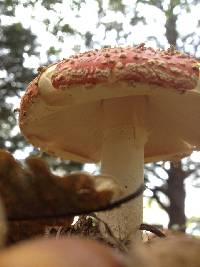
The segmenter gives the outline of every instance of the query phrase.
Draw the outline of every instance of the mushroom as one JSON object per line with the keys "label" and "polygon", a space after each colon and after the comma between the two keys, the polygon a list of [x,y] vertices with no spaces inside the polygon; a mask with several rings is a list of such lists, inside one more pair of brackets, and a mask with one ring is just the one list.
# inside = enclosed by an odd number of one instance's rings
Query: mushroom
{"label": "mushroom", "polygon": [[[143,183],[143,174],[144,162],[153,162],[163,160],[176,160],[188,155],[194,150],[200,149],[200,91],[198,62],[190,56],[171,49],[166,50],[156,50],[148,48],[142,44],[134,47],[118,48],[105,48],[76,55],[51,65],[43,70],[29,85],[21,101],[20,114],[20,127],[22,132],[32,144],[51,154],[65,159],[83,162],[101,162],[101,173],[115,176],[124,194],[132,192]],[[99,214],[108,224],[116,236],[121,239],[127,239],[138,236],[138,229],[142,219],[142,196],[136,200],[114,211]]]}

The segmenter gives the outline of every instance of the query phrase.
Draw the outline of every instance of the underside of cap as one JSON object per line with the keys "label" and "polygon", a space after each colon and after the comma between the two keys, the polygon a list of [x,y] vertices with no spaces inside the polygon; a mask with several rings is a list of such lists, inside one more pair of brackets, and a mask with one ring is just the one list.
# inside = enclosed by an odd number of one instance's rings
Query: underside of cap
{"label": "underside of cap", "polygon": [[[96,162],[100,161],[103,135],[103,123],[102,100],[89,102],[76,105],[64,106],[57,107],[48,105],[40,98],[31,105],[28,111],[29,115],[21,122],[21,128],[24,134],[33,145],[40,148],[50,154],[66,159],[84,162]],[[160,92],[149,94],[150,87],[146,96],[148,100],[148,108],[147,121],[150,131],[148,140],[145,146],[145,161],[150,162],[162,160],[175,160],[188,155],[194,150],[200,149],[200,129],[199,125],[200,119],[200,94],[195,91],[185,92],[183,95],[172,90],[159,89]]]}

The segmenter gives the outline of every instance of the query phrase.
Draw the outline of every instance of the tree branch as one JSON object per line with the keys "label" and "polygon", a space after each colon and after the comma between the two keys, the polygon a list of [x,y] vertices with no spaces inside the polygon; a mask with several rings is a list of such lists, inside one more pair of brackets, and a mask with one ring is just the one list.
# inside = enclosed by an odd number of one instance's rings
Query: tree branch
{"label": "tree branch", "polygon": [[152,191],[153,193],[152,199],[153,197],[161,207],[162,209],[168,213],[169,209],[167,206],[162,203],[159,197],[156,192],[157,191]]}

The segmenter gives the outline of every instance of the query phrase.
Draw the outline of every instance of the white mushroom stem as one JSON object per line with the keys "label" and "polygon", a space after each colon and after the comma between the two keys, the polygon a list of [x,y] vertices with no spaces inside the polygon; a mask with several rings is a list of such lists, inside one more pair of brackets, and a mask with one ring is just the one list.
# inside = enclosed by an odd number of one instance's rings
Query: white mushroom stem
{"label": "white mushroom stem", "polygon": [[[147,139],[147,133],[145,120],[146,108],[146,98],[143,96],[139,96],[135,97],[118,98],[110,100],[106,100],[103,102],[104,116],[104,136],[102,153],[101,170],[102,173],[112,175],[116,177],[117,181],[121,187],[123,195],[133,192],[143,183],[144,153],[144,146]],[[115,210],[103,213],[100,213],[100,218],[104,220],[111,228],[116,237],[120,238],[122,240],[133,239],[140,235],[138,229],[142,221],[143,205],[142,196],[126,204]]]}

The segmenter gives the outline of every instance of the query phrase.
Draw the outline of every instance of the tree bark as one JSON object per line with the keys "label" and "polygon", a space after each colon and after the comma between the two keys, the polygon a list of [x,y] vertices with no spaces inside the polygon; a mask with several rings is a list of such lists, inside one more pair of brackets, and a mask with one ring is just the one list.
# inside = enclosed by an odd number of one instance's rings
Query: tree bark
{"label": "tree bark", "polygon": [[186,173],[182,170],[182,166],[181,162],[175,163],[175,164],[171,162],[170,165],[170,169],[168,173],[169,177],[167,181],[168,188],[167,189],[167,193],[170,203],[168,210],[169,219],[170,219],[168,226],[170,228],[177,225],[179,230],[184,232],[185,230],[186,225],[185,206],[185,192],[184,181],[186,177]]}
{"label": "tree bark", "polygon": [[178,39],[178,33],[176,27],[177,15],[174,14],[173,11],[176,6],[176,3],[174,3],[174,0],[170,0],[170,3],[168,11],[166,12],[165,13],[167,19],[166,20],[165,29],[166,27],[166,37],[168,41],[169,44],[175,47],[176,47],[177,37]]}

